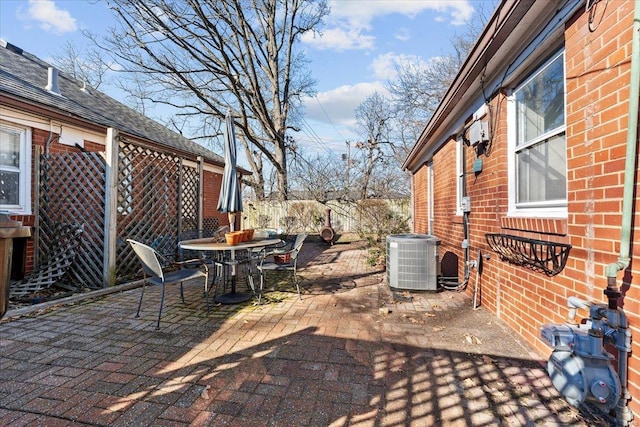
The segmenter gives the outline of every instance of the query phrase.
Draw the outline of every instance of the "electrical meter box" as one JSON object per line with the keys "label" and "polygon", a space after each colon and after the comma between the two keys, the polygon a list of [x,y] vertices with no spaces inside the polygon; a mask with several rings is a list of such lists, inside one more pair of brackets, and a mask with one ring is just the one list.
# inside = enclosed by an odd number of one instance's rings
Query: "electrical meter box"
{"label": "electrical meter box", "polygon": [[489,134],[488,123],[485,121],[476,121],[470,126],[469,131],[469,141],[472,146],[489,141]]}
{"label": "electrical meter box", "polygon": [[461,205],[460,207],[462,211],[467,213],[471,211],[471,204],[470,197],[468,196],[464,196],[461,201]]}

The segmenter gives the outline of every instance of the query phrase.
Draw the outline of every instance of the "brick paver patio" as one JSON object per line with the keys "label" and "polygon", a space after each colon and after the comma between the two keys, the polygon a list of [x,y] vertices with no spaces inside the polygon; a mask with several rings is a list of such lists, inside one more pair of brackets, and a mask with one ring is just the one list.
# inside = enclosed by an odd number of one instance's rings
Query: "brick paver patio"
{"label": "brick paver patio", "polygon": [[255,306],[252,301],[241,305],[215,306],[208,315],[200,286],[185,286],[186,305],[180,303],[177,288],[170,288],[160,330],[155,330],[159,289],[147,289],[141,318],[134,318],[139,290],[120,292],[45,309],[17,317],[13,311],[0,324],[0,424],[7,426],[314,426],[580,426],[603,425],[585,417],[557,396],[539,360],[496,319],[483,310],[473,310],[465,293],[410,294],[396,301],[385,283],[384,272],[365,264],[366,251],[356,244],[333,245],[309,242],[301,253],[302,302],[294,292],[268,292],[265,305]]}

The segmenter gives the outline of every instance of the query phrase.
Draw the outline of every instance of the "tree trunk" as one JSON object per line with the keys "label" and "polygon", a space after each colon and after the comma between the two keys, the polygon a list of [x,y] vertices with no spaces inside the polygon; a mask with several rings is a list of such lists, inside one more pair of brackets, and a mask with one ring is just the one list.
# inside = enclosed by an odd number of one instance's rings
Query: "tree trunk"
{"label": "tree trunk", "polygon": [[274,156],[276,161],[276,166],[275,167],[276,173],[276,182],[277,190],[276,199],[280,201],[288,200],[288,182],[286,157],[286,149],[284,140],[276,146],[276,151]]}

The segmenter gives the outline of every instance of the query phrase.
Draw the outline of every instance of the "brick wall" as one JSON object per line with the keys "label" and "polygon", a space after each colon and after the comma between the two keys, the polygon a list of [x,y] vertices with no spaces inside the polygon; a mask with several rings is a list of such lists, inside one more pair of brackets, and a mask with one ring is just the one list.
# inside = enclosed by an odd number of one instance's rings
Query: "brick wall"
{"label": "brick wall", "polygon": [[[616,1],[608,5],[602,21],[589,29],[587,14],[580,14],[566,29],[567,119],[571,126],[567,133],[568,189],[569,208],[568,235],[573,246],[572,255],[565,270],[568,292],[588,299],[603,301],[602,291],[606,287],[605,266],[618,260],[627,133],[632,31],[632,18],[634,2]],[[640,348],[638,342],[640,335],[640,292],[629,281],[640,276],[640,245],[632,245],[632,270],[622,287],[624,298],[621,304],[628,318],[633,336],[629,370],[630,392],[635,397],[629,404],[634,413],[640,414]],[[636,196],[633,240],[638,241],[640,236],[639,181],[636,174]]]}
{"label": "brick wall", "polygon": [[427,233],[428,229],[428,218],[428,169],[425,164],[413,177],[413,204],[412,209],[413,225],[414,229],[422,233]]}
{"label": "brick wall", "polygon": [[[601,21],[589,23],[583,7],[567,25],[565,31],[568,209],[568,219],[508,217],[507,134],[506,102],[501,94],[490,101],[497,120],[489,156],[483,156],[483,171],[476,177],[468,175],[466,190],[472,201],[472,211],[469,217],[471,259],[475,259],[478,249],[491,255],[491,260],[485,261],[483,274],[478,278],[473,271],[467,292],[477,285],[480,291],[479,300],[484,308],[495,313],[545,358],[551,350],[537,338],[543,323],[563,323],[567,313],[567,298],[573,295],[597,302],[605,302],[603,291],[606,286],[605,267],[618,259],[619,249],[629,92],[633,2],[612,1],[598,11],[605,13]],[[506,233],[544,240],[566,242],[573,246],[565,270],[553,277],[502,261],[487,245],[484,233]],[[451,140],[434,155],[435,187],[434,234],[442,240],[441,253],[452,250],[463,260],[461,244],[463,233],[461,218],[454,215],[456,182],[455,141]],[[640,244],[634,243],[640,241],[640,172],[636,176],[634,229],[632,235],[632,271],[626,275],[621,304],[629,320],[633,336],[629,372],[630,409],[640,415],[640,294],[638,287],[640,272]],[[423,166],[414,176],[414,227],[416,232],[426,233],[428,229],[427,167]],[[471,171],[476,154],[468,146],[466,171]],[[580,310],[579,315],[584,318],[589,314]],[[620,272],[618,286],[622,284]]]}
{"label": "brick wall", "polygon": [[211,217],[218,218],[220,226],[229,224],[228,215],[222,213],[217,210],[217,206],[222,182],[222,175],[216,173],[205,171],[204,176],[203,214],[204,217]]}

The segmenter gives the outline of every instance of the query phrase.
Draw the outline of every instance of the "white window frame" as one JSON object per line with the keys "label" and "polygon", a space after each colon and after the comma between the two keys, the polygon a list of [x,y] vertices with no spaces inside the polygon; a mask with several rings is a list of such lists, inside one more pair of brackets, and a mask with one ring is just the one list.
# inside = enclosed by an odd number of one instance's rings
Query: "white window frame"
{"label": "white window frame", "polygon": [[461,136],[456,139],[456,215],[463,216],[462,205],[462,197],[465,196],[465,163],[464,140]]}
{"label": "white window frame", "polygon": [[[0,210],[5,210],[14,215],[31,215],[31,188],[32,184],[31,161],[31,147],[32,149],[31,128],[0,122],[0,127],[3,131],[18,134],[20,138],[20,160],[18,170],[20,175],[19,186],[19,197],[18,204],[0,204]],[[11,168],[0,166],[0,168],[15,171],[15,168]]]}
{"label": "white window frame", "polygon": [[[508,216],[517,217],[564,218],[568,218],[567,197],[561,201],[554,201],[516,204],[518,183],[516,157],[518,151],[554,136],[564,134],[566,143],[566,66],[564,58],[564,48],[545,62],[517,88],[511,92],[507,98],[507,116],[508,166]],[[516,148],[518,140],[516,95],[517,91],[528,83],[559,57],[563,57],[565,103],[564,108],[565,121],[564,125],[550,131],[525,146]],[[565,176],[568,180],[568,173],[565,162]]]}
{"label": "white window frame", "polygon": [[434,201],[435,197],[434,190],[434,181],[435,177],[434,172],[433,161],[429,161],[427,165],[427,170],[428,180],[427,184],[428,198],[428,233],[433,236],[434,230],[435,216],[434,209],[435,205]]}

